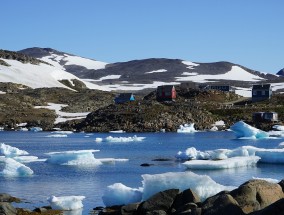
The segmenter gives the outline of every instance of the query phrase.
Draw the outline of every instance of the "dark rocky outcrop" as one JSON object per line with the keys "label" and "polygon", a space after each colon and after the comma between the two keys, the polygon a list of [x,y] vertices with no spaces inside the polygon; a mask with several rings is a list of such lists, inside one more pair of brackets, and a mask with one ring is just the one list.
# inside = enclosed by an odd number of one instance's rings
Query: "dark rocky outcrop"
{"label": "dark rocky outcrop", "polygon": [[[2,65],[4,65],[3,63],[3,59],[14,60],[21,61],[19,62],[25,63],[29,63],[37,65],[41,63],[47,64],[50,65],[48,63],[30,56],[21,53],[10,51],[0,49],[0,58],[2,58]],[[4,61],[6,64],[8,63]]]}
{"label": "dark rocky outcrop", "polygon": [[179,193],[180,191],[177,189],[170,189],[172,190],[168,190],[160,192],[154,195],[147,200],[141,203],[137,210],[137,213],[140,214],[167,214],[172,206],[173,203],[176,197]]}
{"label": "dark rocky outcrop", "polygon": [[218,215],[222,214],[235,215],[243,215],[244,213],[236,200],[227,192],[222,192],[220,193],[207,199],[202,205],[202,214],[205,215]]}

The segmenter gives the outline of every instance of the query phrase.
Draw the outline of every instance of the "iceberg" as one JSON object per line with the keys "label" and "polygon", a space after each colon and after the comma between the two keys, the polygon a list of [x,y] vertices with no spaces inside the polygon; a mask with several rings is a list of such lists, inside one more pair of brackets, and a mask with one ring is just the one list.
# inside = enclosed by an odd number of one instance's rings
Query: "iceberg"
{"label": "iceberg", "polygon": [[256,164],[260,159],[260,157],[256,156],[249,156],[247,157],[234,157],[222,160],[193,160],[184,162],[183,165],[187,167],[185,168],[192,169],[197,169],[210,170],[225,169],[242,167],[249,166],[255,166]]}
{"label": "iceberg", "polygon": [[269,136],[270,135],[266,132],[258,129],[249,125],[242,121],[239,121],[230,127],[230,128],[235,134],[237,138],[241,138],[256,139],[268,138]]}
{"label": "iceberg", "polygon": [[284,149],[282,145],[282,143],[280,143],[277,149],[269,149],[259,148],[251,146],[244,146],[233,149],[222,149],[210,150],[202,152],[197,150],[193,147],[187,149],[184,152],[180,151],[175,156],[177,160],[185,161],[188,160],[222,160],[235,157],[242,157],[244,158],[241,159],[246,159],[243,157],[256,156],[260,157],[260,158],[259,162],[264,163],[273,163],[284,164]]}
{"label": "iceberg", "polygon": [[156,193],[162,191],[169,189],[175,188],[176,189],[185,190],[189,188],[193,190],[200,197],[202,201],[209,197],[214,195],[224,190],[231,190],[235,188],[230,186],[224,186],[217,183],[207,175],[199,175],[189,171],[187,172],[170,172],[162,174],[149,175],[149,174],[142,175],[143,181],[142,180],[143,188],[143,192],[142,201],[147,199]]}
{"label": "iceberg", "polygon": [[1,143],[0,146],[0,153],[4,155],[6,157],[14,157],[24,155],[28,155],[29,153],[27,151],[21,150],[15,147],[10,146],[3,143]]}
{"label": "iceberg", "polygon": [[0,158],[0,162],[4,162],[4,167],[3,171],[0,172],[0,175],[11,177],[25,176],[29,176],[33,175],[33,171],[28,167],[23,164],[18,162],[11,158]]}
{"label": "iceberg", "polygon": [[53,164],[64,165],[74,165],[78,166],[85,165],[100,165],[102,164],[99,160],[94,157],[93,153],[96,152],[101,151],[99,150],[80,150],[76,151],[72,151],[54,152],[47,153],[45,154],[51,157],[47,159],[46,162]]}
{"label": "iceberg", "polygon": [[194,127],[194,123],[190,123],[192,124],[188,124],[180,125],[178,130],[177,128],[177,133],[192,133],[197,132]]}
{"label": "iceberg", "polygon": [[235,187],[227,186],[222,185],[217,183],[207,175],[198,175],[192,172],[188,171],[189,172],[171,172],[160,174],[153,174],[155,175],[146,174],[142,175],[143,180],[142,183],[142,187],[138,189],[128,187],[120,183],[116,183],[109,186],[103,196],[103,201],[106,206],[128,204],[142,201],[146,200],[150,197],[158,192],[163,191],[169,189],[176,189],[185,190],[190,188],[199,195],[202,201],[209,197],[214,195],[221,191],[226,190],[230,190],[235,189]]}
{"label": "iceberg", "polygon": [[128,187],[120,183],[115,183],[115,184],[108,186],[102,198],[105,205],[107,206],[120,205],[124,205],[136,202],[140,202],[142,199],[142,188],[137,189]]}
{"label": "iceberg", "polygon": [[83,206],[82,202],[85,198],[85,196],[64,196],[58,197],[54,196],[50,196],[47,200],[50,204],[52,209],[59,210],[75,210],[83,208]]}
{"label": "iceberg", "polygon": [[115,137],[109,136],[105,138],[105,141],[108,142],[139,142],[144,140],[146,138],[144,137],[138,137],[135,135],[132,137]]}

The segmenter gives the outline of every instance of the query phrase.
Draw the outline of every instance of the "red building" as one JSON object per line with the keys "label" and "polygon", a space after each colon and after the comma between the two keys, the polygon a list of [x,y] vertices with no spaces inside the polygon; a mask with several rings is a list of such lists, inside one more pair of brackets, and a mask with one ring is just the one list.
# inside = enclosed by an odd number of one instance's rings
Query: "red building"
{"label": "red building", "polygon": [[176,98],[176,93],[177,95],[174,85],[164,85],[162,86],[158,86],[156,94],[156,97],[157,101],[174,101]]}

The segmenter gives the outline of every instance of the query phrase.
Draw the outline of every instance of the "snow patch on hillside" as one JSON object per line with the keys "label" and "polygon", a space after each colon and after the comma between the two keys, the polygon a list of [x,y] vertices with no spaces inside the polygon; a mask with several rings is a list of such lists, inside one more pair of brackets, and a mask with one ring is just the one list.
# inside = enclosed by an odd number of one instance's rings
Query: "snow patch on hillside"
{"label": "snow patch on hillside", "polygon": [[167,72],[167,70],[165,69],[158,69],[160,70],[156,70],[144,73],[147,74],[158,73]]}
{"label": "snow patch on hillside", "polygon": [[62,108],[67,106],[69,105],[62,104],[48,103],[48,106],[36,106],[33,108],[40,109],[38,108],[43,108],[53,110],[56,112],[57,116],[57,117],[54,123],[55,124],[62,122],[65,122],[69,120],[76,120],[86,118],[86,117],[89,113],[90,112],[76,113],[70,113],[61,111]]}
{"label": "snow patch on hillside", "polygon": [[181,62],[189,67],[186,68],[190,69],[194,69],[195,66],[199,66],[200,65],[189,61],[183,61]]}
{"label": "snow patch on hillside", "polygon": [[62,55],[58,55],[53,53],[50,54],[52,55],[40,58],[40,59],[49,63],[53,65],[58,68],[65,70],[63,66],[64,65],[75,65],[82,66],[88,69],[93,69],[95,70],[100,69],[104,69],[107,64],[107,63],[90,59],[85,58],[77,56],[73,56],[66,54]]}
{"label": "snow patch on hillside", "polygon": [[258,76],[254,75],[250,73],[238,66],[232,66],[232,69],[226,73],[225,74],[211,75],[196,75],[196,73],[184,73],[181,75],[187,75],[187,77],[178,77],[177,76],[176,81],[192,81],[202,83],[208,82],[208,81],[216,79],[226,80],[251,81],[255,81],[266,80]]}

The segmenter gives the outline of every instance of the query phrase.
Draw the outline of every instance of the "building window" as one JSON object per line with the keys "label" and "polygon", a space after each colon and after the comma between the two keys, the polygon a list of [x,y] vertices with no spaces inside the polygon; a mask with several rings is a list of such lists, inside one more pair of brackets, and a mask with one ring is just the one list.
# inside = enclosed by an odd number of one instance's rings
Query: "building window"
{"label": "building window", "polygon": [[257,95],[257,91],[253,91],[253,96],[256,96]]}
{"label": "building window", "polygon": [[263,90],[262,92],[262,96],[265,96],[266,95],[266,91]]}

